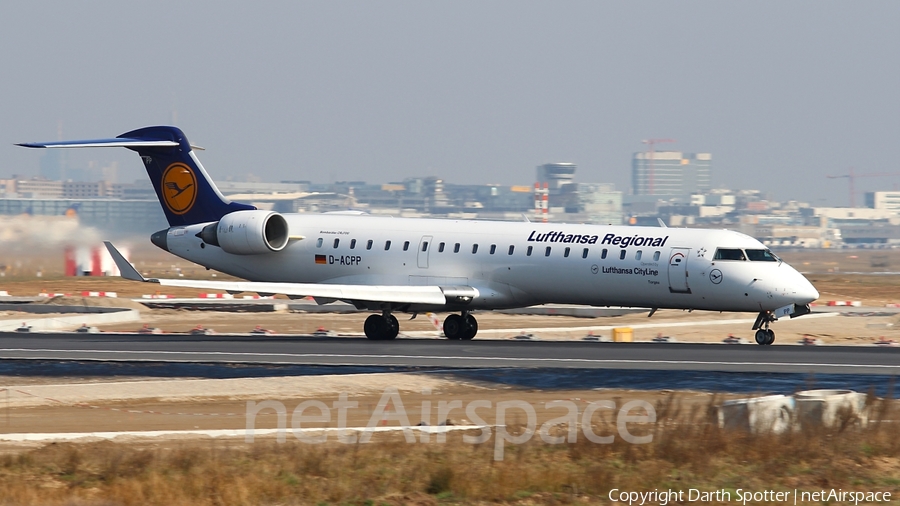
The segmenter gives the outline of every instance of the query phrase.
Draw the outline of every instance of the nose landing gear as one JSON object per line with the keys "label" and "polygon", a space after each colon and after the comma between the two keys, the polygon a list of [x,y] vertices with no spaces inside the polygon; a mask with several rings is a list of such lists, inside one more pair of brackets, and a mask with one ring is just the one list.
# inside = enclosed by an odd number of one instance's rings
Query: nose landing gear
{"label": "nose landing gear", "polygon": [[755,339],[758,345],[770,345],[774,343],[775,339],[775,333],[770,329],[758,329],[755,335]]}
{"label": "nose landing gear", "polygon": [[[760,312],[757,318],[752,330],[756,330],[755,336],[755,340],[758,345],[772,345],[775,340],[775,332],[769,328],[771,322],[776,321],[777,318],[769,311],[764,312]],[[764,326],[764,329],[759,327]]]}

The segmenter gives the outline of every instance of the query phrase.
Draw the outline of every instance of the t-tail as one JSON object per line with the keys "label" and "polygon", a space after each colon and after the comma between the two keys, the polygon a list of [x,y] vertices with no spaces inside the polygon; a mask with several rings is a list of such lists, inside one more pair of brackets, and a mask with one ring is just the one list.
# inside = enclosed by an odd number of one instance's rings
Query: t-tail
{"label": "t-tail", "polygon": [[112,139],[104,139],[17,144],[24,147],[41,148],[111,147],[124,147],[137,152],[141,157],[170,226],[184,226],[193,224],[218,221],[225,215],[235,211],[256,209],[254,206],[230,201],[221,194],[194,153],[193,148],[182,131],[174,126],[153,126],[130,131]]}

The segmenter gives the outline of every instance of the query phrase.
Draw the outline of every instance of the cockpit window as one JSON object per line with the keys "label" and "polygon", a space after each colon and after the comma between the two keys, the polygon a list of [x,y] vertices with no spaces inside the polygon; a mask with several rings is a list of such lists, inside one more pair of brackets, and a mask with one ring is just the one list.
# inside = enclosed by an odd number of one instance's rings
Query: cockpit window
{"label": "cockpit window", "polygon": [[771,251],[764,249],[747,249],[746,254],[750,261],[778,261],[778,257],[774,255]]}
{"label": "cockpit window", "polygon": [[745,260],[744,252],[740,249],[734,249],[718,248],[715,254],[714,260],[736,260],[741,261]]}

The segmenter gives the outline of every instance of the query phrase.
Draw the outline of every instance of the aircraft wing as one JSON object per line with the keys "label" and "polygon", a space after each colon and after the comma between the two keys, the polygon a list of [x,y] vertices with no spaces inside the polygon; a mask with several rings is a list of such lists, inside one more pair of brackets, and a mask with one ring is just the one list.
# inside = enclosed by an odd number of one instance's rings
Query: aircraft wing
{"label": "aircraft wing", "polygon": [[248,292],[302,296],[350,301],[365,301],[408,304],[442,305],[452,302],[466,302],[478,296],[478,290],[473,287],[409,286],[403,285],[358,285],[233,281],[224,281],[144,278],[118,251],[109,241],[104,242],[123,278],[131,280],[157,283],[164,286],[186,287],[237,292]]}

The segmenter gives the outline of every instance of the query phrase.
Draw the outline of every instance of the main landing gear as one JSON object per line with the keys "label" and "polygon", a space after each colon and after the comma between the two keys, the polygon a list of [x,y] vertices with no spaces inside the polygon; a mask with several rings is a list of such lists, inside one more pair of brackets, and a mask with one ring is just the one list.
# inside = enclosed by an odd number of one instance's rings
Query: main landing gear
{"label": "main landing gear", "polygon": [[[399,332],[399,323],[396,317],[392,315],[390,311],[385,310],[381,315],[375,314],[369,316],[364,322],[364,331],[367,338],[371,340],[392,340],[396,338]],[[461,315],[451,314],[444,320],[443,330],[446,337],[451,340],[470,340],[474,338],[478,329],[477,320],[467,311],[463,311]]]}
{"label": "main landing gear", "polygon": [[399,323],[396,317],[392,315],[389,311],[384,311],[382,315],[373,314],[368,317],[364,324],[364,331],[367,338],[371,340],[391,340],[395,339],[399,332]]}
{"label": "main landing gear", "polygon": [[[775,339],[775,332],[769,328],[771,322],[777,320],[771,312],[760,312],[752,329],[756,331],[755,336],[756,344],[765,346],[774,344]],[[759,327],[764,326],[764,329]]]}
{"label": "main landing gear", "polygon": [[462,311],[462,315],[451,314],[445,320],[443,326],[443,330],[446,337],[451,340],[470,340],[474,338],[477,333],[478,327],[477,320],[467,311]]}

